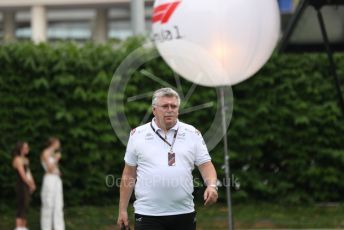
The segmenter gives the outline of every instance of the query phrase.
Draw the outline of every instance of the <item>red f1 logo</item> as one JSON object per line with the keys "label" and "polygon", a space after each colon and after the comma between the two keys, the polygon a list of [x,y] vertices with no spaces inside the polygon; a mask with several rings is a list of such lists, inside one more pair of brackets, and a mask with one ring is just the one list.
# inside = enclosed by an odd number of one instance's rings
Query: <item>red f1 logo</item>
{"label": "red f1 logo", "polygon": [[174,12],[181,1],[177,1],[170,3],[166,3],[158,6],[154,8],[153,12],[152,21],[154,23],[161,22],[161,24],[167,23],[170,18]]}

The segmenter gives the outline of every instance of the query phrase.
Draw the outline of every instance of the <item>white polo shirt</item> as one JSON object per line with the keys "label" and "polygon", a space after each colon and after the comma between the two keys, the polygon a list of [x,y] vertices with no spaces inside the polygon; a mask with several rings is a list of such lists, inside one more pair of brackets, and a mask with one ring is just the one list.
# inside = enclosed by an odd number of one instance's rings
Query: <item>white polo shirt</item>
{"label": "white polo shirt", "polygon": [[[211,160],[210,156],[205,143],[199,131],[192,126],[179,121],[177,121],[176,125],[167,132],[166,137],[162,130],[158,127],[154,120],[131,131],[124,159],[126,163],[131,166],[137,166],[137,180],[135,186],[135,192],[136,200],[134,203],[135,213],[145,215],[157,216],[176,215],[194,212],[193,194],[193,181],[192,172],[194,165],[198,166]],[[161,139],[152,129],[151,124],[156,131],[170,143],[172,143],[175,132],[178,128],[178,131],[173,148],[175,155],[175,166],[168,166],[168,153],[171,147]]]}

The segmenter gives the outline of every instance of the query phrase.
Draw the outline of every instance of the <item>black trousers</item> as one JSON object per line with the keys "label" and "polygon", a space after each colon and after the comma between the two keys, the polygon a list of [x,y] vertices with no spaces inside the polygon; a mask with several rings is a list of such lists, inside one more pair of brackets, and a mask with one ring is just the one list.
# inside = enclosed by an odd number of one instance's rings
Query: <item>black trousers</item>
{"label": "black trousers", "polygon": [[26,219],[27,217],[28,210],[30,201],[30,193],[29,188],[22,180],[18,181],[16,186],[17,202],[17,207],[16,218],[22,218]]}
{"label": "black trousers", "polygon": [[164,216],[149,216],[145,215],[135,214],[135,230],[196,230],[196,214],[197,213],[193,212],[192,213],[176,215]]}

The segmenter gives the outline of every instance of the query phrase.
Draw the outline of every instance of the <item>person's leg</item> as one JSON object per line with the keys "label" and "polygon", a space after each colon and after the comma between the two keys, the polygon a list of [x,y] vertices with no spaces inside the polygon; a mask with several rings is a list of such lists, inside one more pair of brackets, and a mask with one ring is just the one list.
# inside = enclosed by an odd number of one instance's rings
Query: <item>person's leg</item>
{"label": "person's leg", "polygon": [[17,202],[18,202],[17,206],[16,221],[16,229],[21,230],[27,229],[26,228],[27,222],[26,218],[27,216],[30,199],[30,197],[29,188],[25,185],[22,185],[18,186],[18,198]]}
{"label": "person's leg", "polygon": [[164,225],[164,217],[149,216],[137,214],[135,214],[135,230],[167,230]]}
{"label": "person's leg", "polygon": [[54,199],[54,184],[55,182],[51,176],[52,175],[45,175],[43,181],[42,189],[41,194],[42,207],[41,208],[41,230],[52,230],[53,205]]}
{"label": "person's leg", "polygon": [[56,180],[56,185],[54,211],[54,222],[53,220],[54,226],[54,230],[64,230],[65,228],[64,218],[63,209],[64,204],[63,199],[63,188],[61,179],[57,175]]}
{"label": "person's leg", "polygon": [[185,230],[196,230],[196,212],[191,213],[178,215],[169,216],[168,218],[169,218],[168,230],[182,229]]}
{"label": "person's leg", "polygon": [[29,209],[29,206],[31,199],[30,191],[28,186],[25,186],[24,193],[25,194],[24,197],[24,204],[22,220],[22,227],[25,229],[27,229],[27,217]]}
{"label": "person's leg", "polygon": [[17,183],[16,187],[17,201],[16,222],[16,229],[19,229],[23,227],[23,218],[25,214],[25,202],[24,185],[21,183]]}

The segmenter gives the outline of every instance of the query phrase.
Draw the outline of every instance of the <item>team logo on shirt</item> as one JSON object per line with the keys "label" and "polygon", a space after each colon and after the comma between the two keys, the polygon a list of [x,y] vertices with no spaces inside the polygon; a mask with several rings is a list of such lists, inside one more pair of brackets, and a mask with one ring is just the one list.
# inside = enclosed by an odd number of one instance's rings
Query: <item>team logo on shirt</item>
{"label": "team logo on shirt", "polygon": [[147,133],[145,136],[145,140],[153,140],[154,138],[153,134],[151,133]]}
{"label": "team logo on shirt", "polygon": [[178,133],[177,138],[177,139],[184,140],[185,140],[185,133]]}

